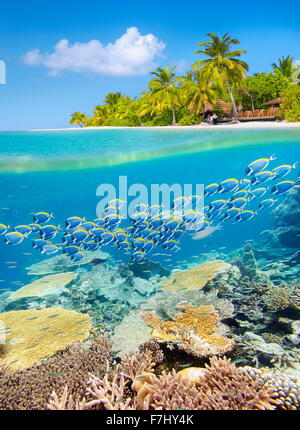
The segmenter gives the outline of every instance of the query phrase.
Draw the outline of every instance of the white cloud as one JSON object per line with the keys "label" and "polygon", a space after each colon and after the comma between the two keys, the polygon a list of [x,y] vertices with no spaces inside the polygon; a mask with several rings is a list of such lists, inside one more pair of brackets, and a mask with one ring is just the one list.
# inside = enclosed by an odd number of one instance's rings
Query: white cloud
{"label": "white cloud", "polygon": [[166,45],[152,34],[141,35],[137,27],[129,27],[122,36],[113,43],[109,43],[105,46],[98,40],[91,40],[86,43],[77,42],[72,45],[67,39],[62,39],[55,45],[52,53],[45,54],[41,54],[38,49],[33,50],[25,54],[22,59],[26,65],[33,66],[41,65],[47,67],[51,76],[56,76],[62,71],[69,71],[79,73],[90,73],[108,75],[121,76],[140,75],[148,73],[155,65],[156,58],[161,56]]}

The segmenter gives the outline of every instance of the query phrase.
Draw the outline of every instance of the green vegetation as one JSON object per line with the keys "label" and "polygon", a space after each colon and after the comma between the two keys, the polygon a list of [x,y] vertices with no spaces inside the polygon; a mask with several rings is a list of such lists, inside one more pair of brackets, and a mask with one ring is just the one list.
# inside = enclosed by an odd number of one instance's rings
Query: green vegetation
{"label": "green vegetation", "polygon": [[296,85],[292,83],[282,92],[283,97],[283,101],[280,106],[282,110],[282,117],[289,121],[295,122],[300,121],[300,85]]}
{"label": "green vegetation", "polygon": [[[199,50],[194,53],[204,57],[193,64],[188,72],[183,76],[176,76],[176,67],[159,67],[150,73],[151,77],[146,90],[141,91],[140,97],[132,98],[119,92],[107,94],[102,104],[95,107],[92,115],[88,117],[80,112],[74,112],[71,116],[70,124],[77,124],[81,127],[100,126],[143,126],[192,125],[202,122],[207,111],[215,111],[218,116],[226,115],[236,121],[238,120],[238,105],[244,110],[264,109],[263,103],[281,96],[283,100],[278,116],[289,121],[300,121],[300,96],[300,67],[294,63],[294,59],[290,56],[280,58],[277,62],[272,64],[273,71],[269,73],[258,73],[253,76],[245,76],[250,67],[240,57],[247,52],[242,49],[236,49],[235,45],[239,45],[239,40],[231,37],[227,32],[222,37],[209,32],[207,41],[198,43]],[[228,105],[231,112],[224,112],[224,105]]]}

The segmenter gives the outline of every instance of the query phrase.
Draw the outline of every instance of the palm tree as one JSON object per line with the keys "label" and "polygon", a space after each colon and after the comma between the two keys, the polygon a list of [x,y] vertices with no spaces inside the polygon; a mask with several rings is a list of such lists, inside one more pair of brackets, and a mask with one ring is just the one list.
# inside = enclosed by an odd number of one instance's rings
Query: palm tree
{"label": "palm tree", "polygon": [[216,93],[212,88],[212,82],[205,77],[202,73],[198,71],[199,72],[188,72],[186,76],[181,79],[181,85],[183,92],[183,98],[185,107],[192,113],[196,115],[204,114],[205,104],[208,103],[214,104],[217,98]]}
{"label": "palm tree", "polygon": [[282,75],[286,77],[290,80],[292,81],[296,80],[295,81],[299,80],[300,74],[300,67],[295,64],[294,62],[294,58],[289,55],[287,57],[281,56],[283,57],[278,59],[278,64],[274,63],[272,65],[274,71],[277,70],[282,73]]}
{"label": "palm tree", "polygon": [[149,99],[152,103],[152,104],[158,111],[162,111],[166,107],[170,108],[172,112],[172,125],[176,124],[175,106],[178,104],[178,87],[176,87],[176,83],[181,79],[178,77],[174,77],[176,76],[174,72],[176,66],[170,68],[166,65],[165,69],[159,67],[154,71],[150,74],[155,76],[148,84],[148,88],[151,90],[149,94]]}
{"label": "palm tree", "polygon": [[77,112],[73,112],[71,115],[70,124],[77,124],[82,128],[85,124],[87,122],[87,118],[85,114],[83,113]]}
{"label": "palm tree", "polygon": [[285,76],[288,78],[291,78],[293,70],[293,57],[292,57],[288,55],[287,57],[281,56],[283,57],[278,59],[278,64],[274,63],[272,64],[273,70],[277,69],[278,70]]}
{"label": "palm tree", "polygon": [[218,36],[213,33],[206,34],[212,39],[206,42],[199,42],[198,46],[205,49],[196,51],[195,54],[203,54],[210,58],[208,58],[198,61],[193,64],[193,70],[200,70],[212,80],[221,85],[226,85],[231,101],[233,112],[234,120],[237,121],[237,110],[235,101],[232,90],[232,85],[239,83],[245,76],[245,71],[249,69],[248,64],[236,57],[239,57],[247,51],[239,49],[231,51],[232,44],[233,45],[239,44],[239,40],[233,38],[226,32],[222,37]]}
{"label": "palm tree", "polygon": [[123,95],[119,92],[115,92],[117,93],[111,93],[107,94],[104,100],[104,103],[108,105],[114,110],[119,100],[122,96]]}

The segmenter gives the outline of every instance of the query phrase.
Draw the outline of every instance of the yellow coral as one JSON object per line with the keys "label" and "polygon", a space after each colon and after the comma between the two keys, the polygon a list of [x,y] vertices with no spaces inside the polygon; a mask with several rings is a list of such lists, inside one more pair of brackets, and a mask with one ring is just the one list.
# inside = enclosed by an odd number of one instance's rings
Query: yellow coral
{"label": "yellow coral", "polygon": [[48,357],[65,348],[74,341],[82,341],[88,337],[91,326],[90,317],[86,314],[79,313],[75,311],[56,308],[47,308],[40,310],[24,310],[12,311],[0,314],[0,319],[5,325],[7,333],[6,337],[6,341],[1,351],[1,356],[12,369],[21,369],[29,367],[35,363],[40,362],[44,358]]}
{"label": "yellow coral", "polygon": [[61,291],[66,285],[70,284],[77,275],[73,272],[67,272],[65,273],[60,273],[52,275],[46,276],[36,280],[30,284],[26,285],[18,290],[11,294],[10,299],[13,300],[22,298],[27,297],[41,297]]}
{"label": "yellow coral", "polygon": [[180,272],[176,272],[171,278],[164,281],[159,285],[170,291],[178,291],[182,293],[189,291],[195,290],[202,289],[207,283],[216,278],[217,275],[225,271],[231,267],[230,265],[222,260],[216,260],[212,261],[206,262],[189,270]]}
{"label": "yellow coral", "polygon": [[218,314],[213,306],[204,306],[194,307],[190,304],[180,305],[184,312],[176,315],[174,321],[164,321],[157,317],[153,311],[147,311],[141,312],[141,316],[148,325],[153,328],[152,337],[161,342],[173,342],[177,344],[179,348],[198,356],[203,356],[224,353],[232,349],[234,344],[233,340],[227,338],[223,336],[218,335],[218,329],[217,324],[219,320]]}

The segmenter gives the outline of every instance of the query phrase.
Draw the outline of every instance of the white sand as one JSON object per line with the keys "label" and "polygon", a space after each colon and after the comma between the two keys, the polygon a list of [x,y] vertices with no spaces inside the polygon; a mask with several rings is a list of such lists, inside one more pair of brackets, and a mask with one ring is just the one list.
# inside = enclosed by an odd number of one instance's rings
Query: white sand
{"label": "white sand", "polygon": [[155,129],[159,130],[163,129],[168,130],[193,129],[197,129],[201,130],[208,129],[259,129],[274,128],[278,129],[289,128],[300,128],[300,122],[296,122],[274,121],[251,121],[247,122],[240,122],[236,124],[229,123],[227,124],[212,125],[202,124],[190,126],[163,126],[141,127],[119,127],[111,126],[89,127],[82,127],[84,128],[77,127],[57,129],[44,129],[28,130],[32,132],[59,131],[73,131],[104,130],[127,129],[135,129],[144,130]]}

